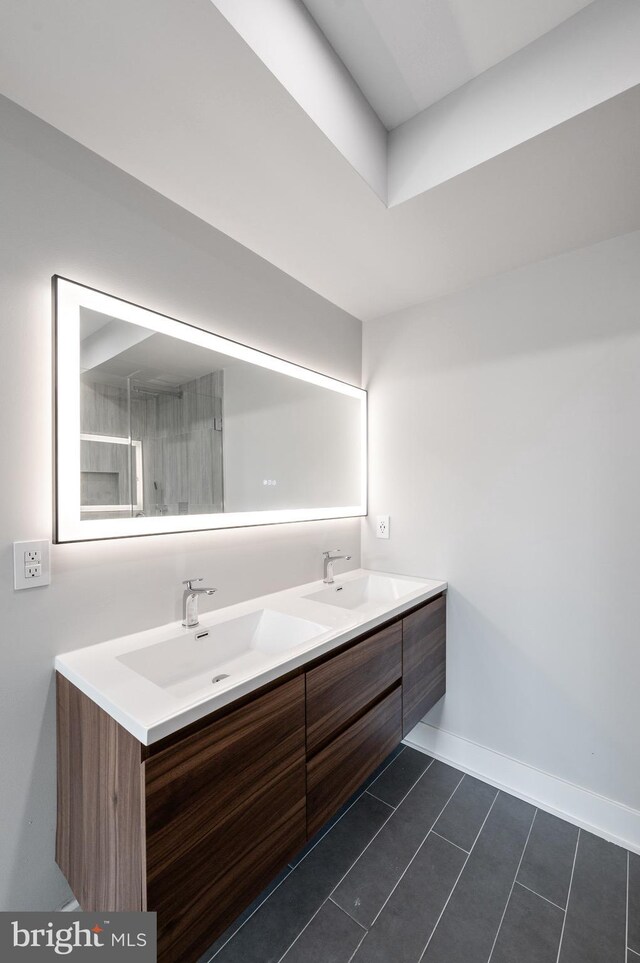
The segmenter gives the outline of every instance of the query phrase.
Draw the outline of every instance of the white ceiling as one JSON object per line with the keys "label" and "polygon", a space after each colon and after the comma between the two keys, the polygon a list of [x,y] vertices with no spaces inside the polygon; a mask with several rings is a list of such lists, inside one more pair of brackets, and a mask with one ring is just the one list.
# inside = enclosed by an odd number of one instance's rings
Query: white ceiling
{"label": "white ceiling", "polygon": [[194,344],[188,340],[160,333],[82,306],[80,320],[81,364],[83,347],[101,331],[103,335],[98,355],[94,352],[93,363],[82,371],[91,379],[98,372],[116,375],[125,379],[135,374],[137,380],[152,381],[157,378],[168,384],[178,386],[221,369],[245,366],[245,362],[228,355]]}
{"label": "white ceiling", "polygon": [[93,378],[96,372],[122,378],[133,377],[136,383],[155,384],[178,387],[222,369],[242,366],[246,364],[214,351],[210,351],[192,343],[158,333],[150,333],[149,337],[142,342],[120,351],[89,372],[88,377]]}
{"label": "white ceiling", "polygon": [[462,288],[482,278],[640,228],[640,180],[636,173],[640,150],[640,85],[396,207],[387,208],[208,0],[110,0],[107,13],[101,0],[13,0],[0,5],[0,91],[124,170],[246,246],[326,298],[364,320]]}
{"label": "white ceiling", "polygon": [[309,11],[387,129],[392,129],[551,30],[589,4],[593,0],[301,0]]}

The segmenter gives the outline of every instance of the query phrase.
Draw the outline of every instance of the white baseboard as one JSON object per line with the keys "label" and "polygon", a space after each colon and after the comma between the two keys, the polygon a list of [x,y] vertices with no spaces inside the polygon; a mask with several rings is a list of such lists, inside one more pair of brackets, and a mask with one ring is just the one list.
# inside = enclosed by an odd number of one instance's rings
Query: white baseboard
{"label": "white baseboard", "polygon": [[403,741],[408,745],[511,794],[620,846],[640,855],[640,812],[485,747],[421,721]]}

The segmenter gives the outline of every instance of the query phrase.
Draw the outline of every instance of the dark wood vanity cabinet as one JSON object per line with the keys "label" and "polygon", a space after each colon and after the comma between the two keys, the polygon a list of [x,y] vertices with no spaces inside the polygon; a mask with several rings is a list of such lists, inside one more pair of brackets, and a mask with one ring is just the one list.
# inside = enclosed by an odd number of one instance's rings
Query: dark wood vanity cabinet
{"label": "dark wood vanity cabinet", "polygon": [[307,728],[307,832],[312,836],[402,739],[401,681],[402,677],[402,624],[398,621],[354,644],[341,653],[328,656],[326,660],[306,672]]}
{"label": "dark wood vanity cabinet", "polygon": [[328,742],[367,707],[377,700],[382,693],[400,682],[402,675],[402,624],[397,622],[349,646],[344,652],[328,656],[326,660],[306,672],[307,753],[312,754]]}
{"label": "dark wood vanity cabinet", "polygon": [[309,838],[327,821],[401,741],[402,716],[401,689],[397,686],[363,715],[359,717],[321,751],[310,758],[307,764],[307,829]]}
{"label": "dark wood vanity cabinet", "polygon": [[404,737],[444,695],[446,690],[446,595],[441,595],[403,618],[403,722],[402,733]]}
{"label": "dark wood vanity cabinet", "polygon": [[83,910],[152,910],[158,913],[158,963],[189,963],[195,961],[377,767],[444,693],[446,653],[445,596],[439,596],[405,615],[251,695],[146,748],[68,680],[57,675],[58,807],[56,858]]}
{"label": "dark wood vanity cabinet", "polygon": [[446,596],[441,595],[352,645],[341,653],[329,656],[306,672],[307,736],[307,832],[311,837],[340,807],[445,693],[446,683]]}
{"label": "dark wood vanity cabinet", "polygon": [[158,962],[195,961],[306,842],[305,687],[302,673],[213,720],[164,748],[144,747],[66,679],[58,674],[58,826],[55,856],[83,910],[152,910],[158,913]]}
{"label": "dark wood vanity cabinet", "polygon": [[211,932],[220,933],[237,917],[239,911],[252,901],[306,841],[305,808],[304,678],[299,675],[170,747],[148,757],[143,764],[146,854],[146,895],[148,908],[158,911],[159,962],[195,958],[212,943]]}

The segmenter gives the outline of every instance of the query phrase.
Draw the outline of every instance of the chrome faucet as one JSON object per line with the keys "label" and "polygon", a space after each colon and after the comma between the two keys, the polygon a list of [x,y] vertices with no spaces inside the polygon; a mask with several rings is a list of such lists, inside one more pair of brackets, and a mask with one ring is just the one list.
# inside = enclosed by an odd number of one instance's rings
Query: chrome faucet
{"label": "chrome faucet", "polygon": [[323,552],[324,564],[324,575],[323,580],[325,583],[330,584],[334,582],[333,571],[334,562],[338,560],[351,560],[351,555],[337,555],[336,552],[341,552],[340,548],[333,550]]}
{"label": "chrome faucet", "polygon": [[186,587],[183,593],[183,614],[182,625],[186,627],[191,627],[199,625],[198,610],[198,595],[205,594],[209,596],[215,594],[216,588],[194,588],[193,583],[203,581],[202,577],[188,580],[182,582]]}

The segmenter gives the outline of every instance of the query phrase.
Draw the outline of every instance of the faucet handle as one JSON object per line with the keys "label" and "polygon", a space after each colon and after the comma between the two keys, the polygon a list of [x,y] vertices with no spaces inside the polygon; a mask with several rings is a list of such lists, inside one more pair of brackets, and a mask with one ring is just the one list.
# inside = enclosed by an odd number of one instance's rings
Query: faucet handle
{"label": "faucet handle", "polygon": [[196,582],[200,582],[204,579],[200,577],[201,578],[194,578],[186,580],[185,580],[181,583],[186,586],[190,591],[193,587],[192,583]]}
{"label": "faucet handle", "polygon": [[324,558],[331,558],[332,555],[336,553],[341,551],[341,549],[339,548],[335,548],[337,549],[325,551],[322,553]]}

